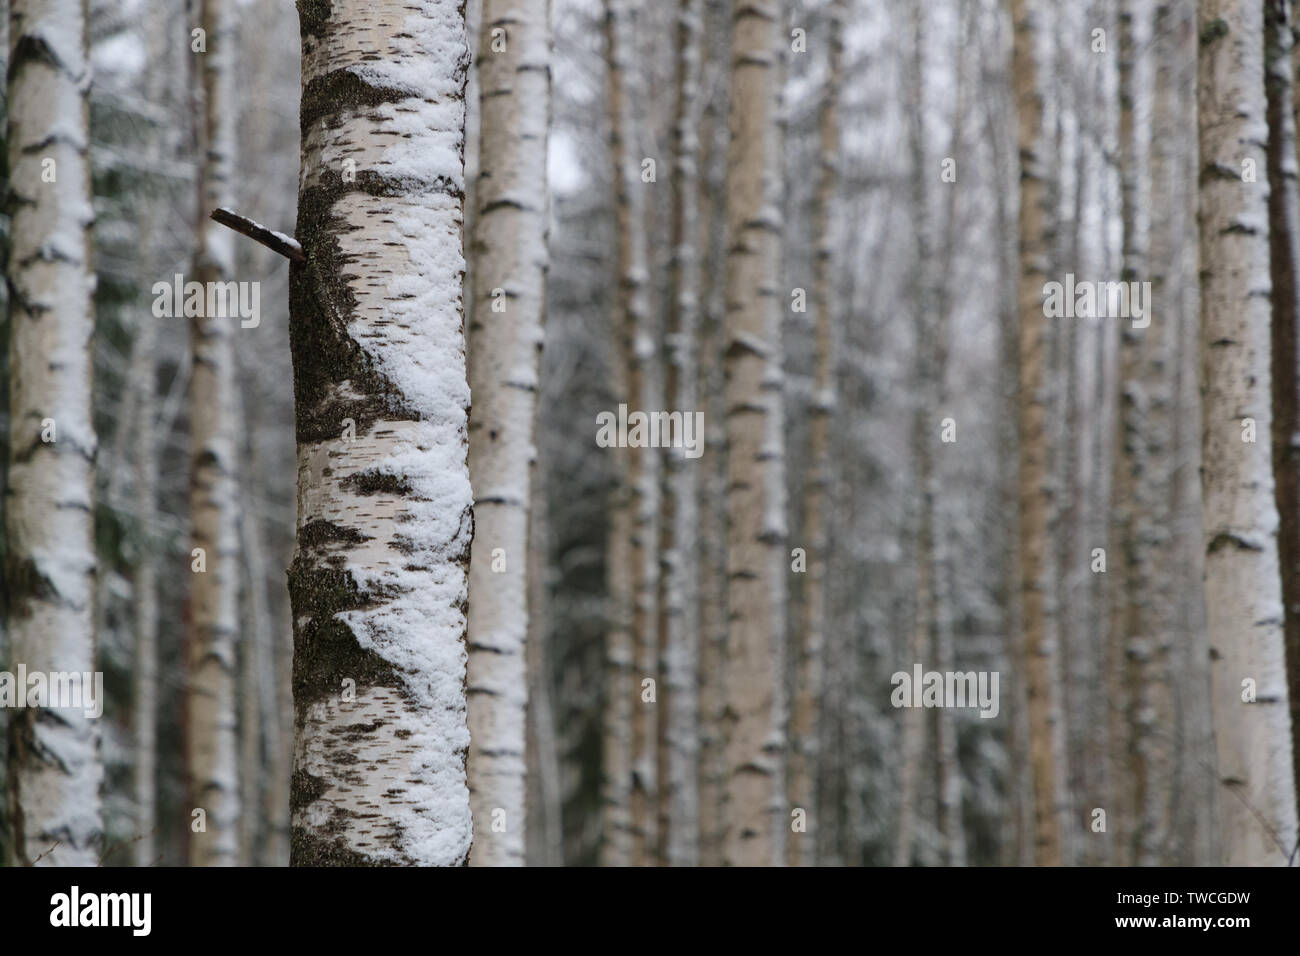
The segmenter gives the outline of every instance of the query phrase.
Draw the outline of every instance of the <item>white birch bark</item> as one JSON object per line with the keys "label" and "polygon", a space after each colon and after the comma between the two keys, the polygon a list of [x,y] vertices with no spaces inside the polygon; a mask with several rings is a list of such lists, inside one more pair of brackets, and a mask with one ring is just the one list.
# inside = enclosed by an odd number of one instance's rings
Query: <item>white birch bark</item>
{"label": "white birch bark", "polygon": [[782,17],[775,0],[757,0],[736,5],[734,11],[726,196],[728,247],[724,320],[728,457],[728,602],[727,697],[730,723],[726,749],[727,778],[724,804],[723,861],[733,865],[778,865],[783,862],[785,833],[783,699],[787,556],[786,547],[780,290],[776,286],[780,232],[780,156],[776,118]]}
{"label": "white birch bark", "polygon": [[473,523],[467,460],[468,389],[461,299],[465,88],[468,53],[463,6],[456,0],[336,0],[300,7],[303,44],[302,153],[297,234],[308,261],[291,266],[291,345],[294,357],[298,453],[298,535],[289,581],[294,618],[295,751],[292,790],[292,861],[294,865],[463,865],[471,847],[472,823],[464,757],[469,744],[465,704],[467,567]]}
{"label": "white birch bark", "polygon": [[549,117],[550,0],[484,0],[479,50],[480,144],[475,233],[473,313],[469,328],[471,389],[474,402],[469,431],[469,460],[475,495],[475,536],[471,553],[469,588],[468,722],[471,742],[467,768],[476,833],[471,865],[523,865],[525,847],[526,712],[528,697],[525,652],[528,624],[530,474],[535,456],[534,428],[547,264],[547,169],[545,160]]}
{"label": "white birch bark", "polygon": [[[240,561],[236,396],[233,341],[237,320],[204,314],[191,320],[192,377],[191,388],[191,498],[192,548],[202,550],[205,570],[194,572],[191,599],[193,619],[189,651],[188,757],[193,807],[205,810],[205,827],[190,834],[190,863],[196,866],[237,865],[239,838],[238,747],[236,717],[236,643],[238,638]],[[227,0],[202,0],[199,19],[206,34],[206,51],[200,58],[203,98],[200,140],[203,158],[199,207],[199,247],[194,267],[199,282],[228,282],[234,270],[234,233],[207,218],[212,209],[231,205],[234,150],[234,33]]]}
{"label": "white birch bark", "polygon": [[[699,630],[696,551],[698,469],[681,448],[665,450],[665,475],[659,549],[662,559],[659,599],[659,672],[665,679],[659,707],[659,859],[668,866],[691,866],[697,864],[699,839],[697,677]],[[675,80],[676,100],[673,133],[674,155],[671,280],[672,292],[665,335],[667,355],[665,394],[669,408],[691,416],[697,407],[697,331],[699,310],[697,156],[698,152],[701,0],[681,0],[677,11]]]}
{"label": "white birch bark", "polygon": [[[1199,10],[1200,254],[1203,337],[1203,429],[1202,480],[1206,554],[1205,579],[1212,699],[1221,794],[1219,802],[1223,859],[1229,865],[1285,865],[1296,841],[1296,810],[1282,626],[1282,612],[1271,452],[1270,294],[1263,66],[1263,5],[1251,0],[1202,0]],[[1244,419],[1254,419],[1257,441],[1244,442]],[[1254,162],[1257,182],[1242,180],[1243,160]],[[1254,702],[1245,702],[1246,681],[1254,682]]]}
{"label": "white birch bark", "polygon": [[[93,219],[87,151],[89,67],[85,52],[85,11],[81,0],[13,0],[10,6],[8,151],[11,219],[8,273],[11,312],[9,481],[6,505],[8,631],[12,660],[32,672],[94,672],[95,662],[92,610],[95,573],[92,492],[96,441],[90,407],[93,273],[89,261],[89,229]],[[9,793],[15,855],[21,864],[96,866],[102,837],[100,730],[81,708],[25,708],[10,713]]]}

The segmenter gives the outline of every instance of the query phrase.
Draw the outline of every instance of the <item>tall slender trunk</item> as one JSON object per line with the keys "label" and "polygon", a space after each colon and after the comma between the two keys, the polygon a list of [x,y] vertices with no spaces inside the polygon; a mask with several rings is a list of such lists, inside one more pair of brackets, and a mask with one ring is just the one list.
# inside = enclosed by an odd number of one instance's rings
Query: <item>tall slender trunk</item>
{"label": "tall slender trunk", "polygon": [[[998,445],[1009,449],[1008,462],[1000,476],[999,502],[1011,519],[1005,535],[1004,563],[1000,571],[1007,596],[1002,615],[1002,629],[1005,636],[1004,660],[1010,665],[1023,659],[1024,630],[1020,623],[1023,609],[1019,596],[1021,557],[1018,551],[1018,476],[1017,390],[1019,358],[1018,323],[1019,274],[1018,243],[1015,235],[1013,210],[1008,199],[1017,184],[1019,168],[1014,155],[1014,135],[1008,135],[998,124],[997,102],[991,99],[986,104],[986,132],[992,144],[995,170],[1001,187],[995,191],[994,215],[998,234],[1005,237],[998,254],[998,273],[1003,291],[999,299],[998,348],[999,379],[1001,386]],[[1010,691],[1012,697],[1007,736],[1008,766],[1007,782],[1009,810],[1005,818],[1003,865],[1032,865],[1033,787],[1028,768],[1028,705],[1024,681],[1015,681]]]}
{"label": "tall slender trunk", "polygon": [[475,534],[470,565],[468,722],[470,731],[469,784],[475,821],[475,844],[471,865],[523,865],[525,848],[527,665],[530,477],[534,458],[534,431],[547,264],[547,166],[534,158],[545,153],[550,113],[550,47],[549,0],[485,0],[480,34],[479,71],[481,115],[475,253],[473,313],[470,325],[470,387],[475,402],[469,431],[471,479],[475,489]]}
{"label": "tall slender trunk", "polygon": [[[1226,791],[1219,802],[1224,858],[1229,865],[1285,863],[1296,843],[1296,812],[1284,652],[1283,617],[1270,441],[1270,304],[1261,293],[1269,288],[1267,157],[1263,145],[1265,133],[1263,5],[1255,0],[1201,0],[1199,29],[1200,251],[1204,370],[1202,479],[1206,553],[1205,586],[1219,780]],[[1253,161],[1259,182],[1243,184],[1243,160]],[[1243,441],[1252,419],[1259,440]]]}
{"label": "tall slender trunk", "polygon": [[[916,247],[909,284],[909,297],[915,310],[913,321],[916,331],[913,366],[916,392],[911,437],[917,495],[911,504],[915,541],[916,574],[911,627],[902,669],[929,664],[935,620],[934,561],[934,504],[931,493],[934,476],[933,391],[940,367],[935,354],[942,348],[932,274],[932,248],[927,179],[913,176],[910,197],[910,218]],[[899,798],[899,811],[894,851],[894,866],[910,866],[912,859],[929,715],[919,707],[902,710]],[[925,15],[922,7],[912,8],[912,49],[904,82],[909,121],[908,152],[913,169],[927,169],[924,121],[926,103],[924,67]]]}
{"label": "tall slender trunk", "polygon": [[1048,203],[1045,179],[1049,161],[1043,104],[1044,96],[1037,65],[1038,9],[1034,0],[1010,0],[1014,30],[1013,67],[1018,116],[1021,165],[1019,227],[1020,263],[1017,304],[1019,326],[1018,371],[1018,428],[1019,460],[1018,521],[1023,672],[1028,696],[1029,761],[1034,793],[1035,861],[1038,865],[1061,865],[1064,861],[1062,815],[1063,722],[1059,694],[1059,662],[1048,529],[1054,495],[1048,458],[1047,329],[1041,297],[1051,253],[1048,238]]}
{"label": "tall slender trunk", "polygon": [[[1151,518],[1149,548],[1153,554],[1152,586],[1147,613],[1149,640],[1139,650],[1133,677],[1142,684],[1144,707],[1135,715],[1142,759],[1146,765],[1146,783],[1139,808],[1142,832],[1135,847],[1139,866],[1173,862],[1172,849],[1179,827],[1173,819],[1173,802],[1177,791],[1175,749],[1179,735],[1169,730],[1178,724],[1174,653],[1179,638],[1177,577],[1184,565],[1172,563],[1175,537],[1173,448],[1175,431],[1175,344],[1178,333],[1169,303],[1177,285],[1173,274],[1176,252],[1169,208],[1174,199],[1168,196],[1158,207],[1153,202],[1148,251],[1152,311],[1160,305],[1160,321],[1153,317],[1144,348],[1145,376],[1149,379],[1146,478],[1143,501],[1149,503]],[[1168,183],[1178,149],[1178,119],[1175,79],[1157,70],[1172,33],[1170,4],[1158,4],[1145,28],[1154,67],[1146,72],[1153,83],[1149,183]],[[1111,501],[1117,500],[1112,483]]]}
{"label": "tall slender trunk", "polygon": [[[8,76],[9,259],[7,272],[11,331],[9,347],[9,471],[5,512],[8,636],[12,660],[29,672],[95,672],[92,608],[95,574],[92,492],[96,443],[91,412],[93,310],[89,231],[92,220],[87,95],[90,81],[83,0],[11,0]],[[14,710],[9,716],[9,813],[18,863],[95,866],[102,840],[100,731],[81,706]]]}
{"label": "tall slender trunk", "polygon": [[1267,99],[1270,263],[1273,293],[1271,324],[1273,411],[1272,445],[1276,504],[1279,516],[1278,544],[1284,616],[1283,621],[1292,735],[1292,765],[1300,788],[1300,677],[1300,352],[1297,317],[1300,313],[1300,299],[1296,286],[1300,261],[1300,190],[1297,186],[1297,151],[1292,68],[1294,17],[1292,0],[1265,0],[1265,86]]}
{"label": "tall slender trunk", "polygon": [[[133,705],[132,723],[134,756],[132,768],[132,789],[135,806],[136,838],[134,845],[135,866],[148,866],[156,862],[157,799],[157,716],[158,660],[157,644],[159,616],[158,569],[153,548],[146,548],[140,555],[133,588],[135,604],[135,639],[132,669]],[[141,326],[134,348],[140,350],[139,373],[143,379],[135,384],[139,391],[133,452],[135,493],[148,540],[155,541],[157,513],[159,453],[156,426],[156,324],[147,320]]]}
{"label": "tall slender trunk", "polygon": [[[700,281],[698,392],[705,415],[705,447],[722,448],[725,441],[725,410],[721,372],[725,246],[725,111],[727,103],[730,0],[705,0],[703,39],[707,46],[703,61],[703,86],[698,186]],[[722,804],[725,785],[725,741],[727,609],[726,548],[726,455],[706,454],[699,460],[704,472],[699,483],[699,659],[698,668],[699,768],[699,864],[714,867],[722,863]]]}
{"label": "tall slender trunk", "polygon": [[844,30],[847,11],[847,0],[832,0],[827,16],[827,64],[818,117],[820,165],[812,215],[814,251],[813,271],[814,339],[813,400],[810,407],[808,464],[804,481],[804,537],[807,544],[807,563],[801,617],[796,635],[798,654],[794,696],[791,707],[791,741],[789,783],[790,807],[805,810],[805,832],[792,834],[788,844],[788,865],[815,865],[819,812],[816,789],[821,747],[819,719],[823,686],[827,607],[826,574],[829,543],[828,503],[831,477],[830,428],[836,401],[834,371],[835,316],[833,312],[834,203],[838,188],[841,162],[839,104],[843,75]]}
{"label": "tall slender trunk", "polygon": [[[1146,362],[1157,327],[1140,328],[1126,321],[1120,330],[1119,425],[1114,462],[1114,541],[1108,573],[1117,586],[1112,593],[1105,686],[1109,704],[1113,793],[1109,797],[1109,828],[1116,851],[1111,860],[1123,866],[1137,863],[1139,841],[1151,840],[1143,813],[1153,781],[1148,758],[1153,729],[1148,722],[1151,705],[1144,664],[1163,635],[1157,633],[1153,602],[1155,586],[1154,519],[1157,489],[1151,487],[1151,389],[1159,384],[1149,377]],[[1123,234],[1123,282],[1148,282],[1149,208],[1149,118],[1146,107],[1150,76],[1143,50],[1148,42],[1141,17],[1145,9],[1139,0],[1126,0],[1120,14],[1119,106],[1120,175]]]}
{"label": "tall slender trunk", "polygon": [[[956,717],[950,708],[940,708],[935,715],[938,774],[938,825],[947,856],[946,863],[952,866],[966,866],[967,854],[963,806],[963,782]],[[948,547],[943,536],[935,536],[931,543],[935,616],[933,636],[937,670],[945,674],[955,669],[953,577]],[[939,424],[936,420],[948,406],[950,395],[946,380],[951,336],[949,322],[957,289],[952,270],[931,269],[936,305],[934,312],[935,331],[934,360],[936,365],[932,395],[935,410],[928,415],[932,429]],[[956,64],[956,93],[951,116],[951,137],[947,156],[960,157],[965,147],[965,125],[971,100],[970,45],[962,41]],[[939,261],[952,263],[963,240],[962,225],[958,218],[961,190],[952,182],[944,189],[944,239]],[[939,502],[943,500],[943,479],[936,464],[925,492],[931,509],[930,529],[940,526]],[[967,0],[960,0],[962,37],[974,34],[978,20],[978,5]]]}
{"label": "tall slender trunk", "polygon": [[[651,862],[656,850],[656,710],[659,705],[644,699],[642,682],[656,673],[658,566],[658,454],[653,448],[620,448],[623,468],[611,518],[610,599],[613,606],[609,645],[610,678],[607,753],[608,862],[641,865]],[[655,342],[650,327],[644,197],[638,148],[634,50],[636,4],[631,0],[606,0],[605,24],[607,52],[611,155],[616,190],[617,300],[615,324],[620,381],[618,393],[630,412],[659,410],[654,385]]]}
{"label": "tall slender trunk", "polygon": [[[192,318],[191,447],[191,512],[193,548],[203,553],[195,558],[191,603],[193,613],[188,668],[189,689],[187,754],[193,803],[205,813],[204,824],[190,834],[190,863],[199,867],[237,864],[240,813],[236,712],[236,650],[238,634],[240,560],[237,467],[237,389],[233,356],[234,321],[228,316],[205,314]],[[203,109],[200,124],[200,153],[204,158],[200,179],[198,217],[199,242],[193,270],[206,289],[229,280],[234,271],[234,234],[208,218],[211,209],[231,205],[234,152],[234,33],[227,0],[202,0],[199,19],[206,34],[206,51],[200,58]]]}
{"label": "tall slender trunk", "polygon": [[265,542],[256,513],[250,508],[240,509],[240,548],[246,562],[244,646],[240,662],[240,741],[241,805],[246,809],[241,815],[240,865],[284,865],[288,859],[288,818],[280,815],[276,789],[287,786],[288,764],[277,762],[281,749],[276,694],[276,669],[273,652],[274,627],[268,605],[264,556]]}
{"label": "tall slender trunk", "polygon": [[464,94],[469,55],[460,0],[336,0],[330,5],[302,2],[299,7],[303,42],[302,155],[297,232],[307,259],[290,271],[290,339],[294,363],[298,477],[297,542],[288,580],[294,623],[295,754],[293,771],[291,852],[293,865],[464,864],[470,851],[472,823],[466,775],[466,595],[473,512],[467,462],[469,389],[465,370],[462,277]]}
{"label": "tall slender trunk", "polygon": [[528,778],[538,799],[528,801],[527,814],[537,825],[530,824],[527,835],[529,864],[560,867],[565,861],[562,776],[554,707],[552,700],[549,643],[546,608],[550,582],[548,572],[549,538],[543,470],[534,466],[532,474],[529,537],[528,597],[529,609],[526,663],[529,686],[528,718],[529,726]]}
{"label": "tall slender trunk", "polygon": [[[699,801],[697,767],[699,749],[697,701],[699,634],[696,549],[698,465],[682,449],[668,448],[664,456],[665,472],[659,546],[662,563],[659,596],[659,673],[663,675],[666,694],[658,709],[659,860],[667,865],[690,866],[698,861]],[[676,31],[676,109],[673,131],[674,156],[671,277],[672,299],[667,310],[665,395],[669,408],[687,417],[697,410],[697,337],[699,302],[697,159],[699,125],[702,0],[680,0]]]}
{"label": "tall slender trunk", "polygon": [[780,234],[779,146],[776,120],[781,7],[773,0],[737,3],[734,10],[726,197],[728,248],[724,321],[728,459],[728,601],[729,611],[727,697],[730,722],[726,754],[724,862],[739,865],[777,865],[783,862],[785,833],[783,699],[787,555],[786,550],[781,322],[781,297],[775,285]]}

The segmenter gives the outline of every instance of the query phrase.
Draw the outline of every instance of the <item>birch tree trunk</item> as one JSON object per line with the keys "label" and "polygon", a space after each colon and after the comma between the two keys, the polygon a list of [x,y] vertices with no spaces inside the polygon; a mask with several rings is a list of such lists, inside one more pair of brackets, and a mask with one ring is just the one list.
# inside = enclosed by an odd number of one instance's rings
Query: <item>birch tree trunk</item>
{"label": "birch tree trunk", "polygon": [[[1111,862],[1129,866],[1137,863],[1139,842],[1152,839],[1143,812],[1153,782],[1149,758],[1153,729],[1148,722],[1151,704],[1144,665],[1161,637],[1153,616],[1156,579],[1154,542],[1157,496],[1164,490],[1153,487],[1152,464],[1151,378],[1145,363],[1152,339],[1163,325],[1141,329],[1126,320],[1120,329],[1119,426],[1114,461],[1114,524],[1109,575],[1118,585],[1112,601],[1105,683],[1109,706],[1113,792],[1109,795],[1108,824],[1116,850]],[[1141,4],[1136,0],[1126,0],[1120,14],[1119,96],[1120,100],[1120,169],[1123,236],[1123,281],[1148,281],[1149,197],[1148,185],[1149,127],[1145,95],[1150,82]]]}
{"label": "birch tree trunk", "polygon": [[[1292,768],[1277,541],[1278,517],[1274,501],[1270,438],[1270,305],[1262,293],[1270,288],[1263,79],[1263,5],[1252,0],[1202,0],[1199,11],[1200,256],[1204,362],[1202,479],[1206,554],[1205,583],[1219,780],[1225,791],[1219,802],[1223,855],[1227,865],[1285,864],[1296,840],[1295,785]],[[1259,182],[1242,181],[1245,160],[1253,162]],[[1251,419],[1260,439],[1245,441]]]}
{"label": "birch tree trunk", "polygon": [[[1176,355],[1174,346],[1180,335],[1169,305],[1178,289],[1176,241],[1184,237],[1174,230],[1171,210],[1177,198],[1153,204],[1147,258],[1152,287],[1152,309],[1160,308],[1147,331],[1143,353],[1147,380],[1146,479],[1143,501],[1150,504],[1149,550],[1153,553],[1152,588],[1148,598],[1148,640],[1138,648],[1136,675],[1144,692],[1136,723],[1148,777],[1139,807],[1142,831],[1136,847],[1138,865],[1169,864],[1178,828],[1173,810],[1179,791],[1175,750],[1178,736],[1169,729],[1179,725],[1174,653],[1179,639],[1177,587],[1187,565],[1176,561],[1175,513]],[[1176,156],[1190,152],[1190,142],[1180,146],[1181,117],[1178,111],[1178,78],[1156,68],[1144,71],[1152,86],[1150,169],[1145,191],[1150,204],[1151,184],[1168,182],[1176,173]],[[1159,64],[1176,29],[1170,19],[1171,4],[1158,4],[1144,27],[1143,47],[1150,48],[1152,62]],[[1110,501],[1117,500],[1112,486]]]}
{"label": "birch tree trunk", "polygon": [[786,862],[792,866],[815,866],[819,812],[816,795],[820,750],[819,720],[823,685],[827,595],[826,574],[829,540],[827,512],[831,478],[830,441],[831,418],[835,408],[833,282],[834,240],[832,225],[840,172],[840,130],[839,109],[847,0],[833,0],[828,11],[826,80],[820,99],[818,122],[820,165],[812,217],[815,246],[813,264],[814,342],[813,398],[809,412],[809,455],[804,483],[804,537],[807,543],[807,562],[802,617],[798,627],[795,693],[791,708],[791,735],[789,794],[791,807],[805,810],[805,833],[791,833]]}
{"label": "birch tree trunk", "polygon": [[[89,65],[85,51],[85,12],[82,0],[14,0],[10,3],[7,136],[11,219],[8,272],[11,333],[9,352],[10,449],[5,521],[8,634],[13,661],[31,672],[94,672],[95,664],[92,608],[95,573],[92,492],[96,443],[90,406],[93,273],[89,261],[89,230],[93,219],[88,152]],[[10,712],[9,808],[17,863],[92,867],[98,863],[102,830],[100,787],[103,779],[99,725],[80,708],[27,708]]]}
{"label": "birch tree trunk", "polygon": [[1013,69],[1018,115],[1021,164],[1019,226],[1020,262],[1017,303],[1019,319],[1018,376],[1019,513],[1018,524],[1023,668],[1028,697],[1029,761],[1034,793],[1035,861],[1039,866],[1063,864],[1062,799],[1064,742],[1059,687],[1059,655],[1051,590],[1048,526],[1054,492],[1048,460],[1047,337],[1041,296],[1051,255],[1047,229],[1048,199],[1045,187],[1048,145],[1043,110],[1044,97],[1037,66],[1038,9],[1035,0],[1010,0],[1014,30]]}
{"label": "birch tree trunk", "polygon": [[[659,545],[662,567],[659,585],[659,673],[663,675],[665,694],[658,707],[658,859],[669,866],[694,866],[698,860],[699,812],[697,764],[699,751],[697,691],[699,640],[696,548],[698,469],[681,448],[664,450],[665,475]],[[699,309],[698,218],[698,174],[701,35],[701,0],[679,0],[676,31],[676,109],[673,131],[674,155],[671,280],[673,298],[667,310],[665,393],[670,409],[692,416],[697,408],[697,338]]]}
{"label": "birch tree trunk", "polygon": [[[729,71],[729,0],[705,0],[702,40],[706,45],[702,65],[702,100],[698,182],[700,286],[698,393],[705,416],[705,447],[723,448],[725,440],[725,409],[722,378],[722,349],[725,273],[725,116]],[[697,707],[699,722],[699,863],[704,866],[721,866],[725,781],[727,598],[726,559],[726,455],[704,454],[699,461],[704,470],[699,483],[699,650]]]}
{"label": "birch tree trunk", "polygon": [[[226,866],[238,864],[239,831],[238,750],[236,711],[236,651],[239,627],[239,585],[240,581],[237,404],[233,343],[236,318],[204,314],[191,319],[192,378],[191,385],[191,512],[193,548],[203,553],[195,558],[192,595],[192,633],[189,646],[188,761],[194,807],[205,810],[205,826],[190,834],[190,864],[196,866]],[[234,233],[207,218],[212,209],[231,205],[234,140],[234,31],[226,0],[202,0],[199,19],[206,34],[206,52],[200,56],[203,110],[200,128],[201,173],[198,217],[199,245],[193,270],[204,287],[229,281],[234,269]]]}
{"label": "birch tree trunk", "polygon": [[[925,178],[913,175],[910,196],[910,220],[915,239],[915,260],[909,280],[909,297],[915,311],[912,319],[916,329],[914,371],[916,394],[911,437],[917,496],[910,505],[915,531],[916,576],[911,628],[901,669],[910,670],[914,664],[928,665],[935,625],[935,555],[934,502],[931,494],[934,477],[933,403],[932,394],[940,369],[936,353],[942,349],[936,300],[931,294],[933,289],[929,199]],[[908,708],[901,712],[899,788],[899,807],[893,863],[900,868],[911,865],[929,714],[921,708]],[[925,114],[924,75],[925,21],[923,7],[913,7],[911,22],[913,40],[904,82],[904,96],[910,116],[908,142],[909,159],[913,169],[927,169],[923,118]]]}
{"label": "birch tree trunk", "polygon": [[[134,756],[132,767],[132,785],[137,833],[133,848],[135,866],[151,866],[156,860],[157,711],[158,669],[157,639],[159,614],[157,562],[150,548],[142,550],[134,582],[135,626],[134,657],[132,667],[133,705],[132,723]],[[133,349],[133,375],[138,390],[132,458],[136,494],[148,540],[156,541],[159,454],[157,433],[156,366],[157,321],[151,315],[141,323]]]}
{"label": "birch tree trunk", "polygon": [[547,188],[545,156],[550,112],[550,51],[549,0],[485,0],[480,36],[479,73],[481,110],[473,307],[470,329],[470,385],[475,404],[469,431],[471,480],[475,490],[475,534],[470,565],[468,725],[470,730],[469,781],[476,836],[471,865],[524,865],[527,679],[525,655],[528,619],[530,473],[535,455],[534,428],[547,264]]}
{"label": "birch tree trunk", "polygon": [[[610,588],[612,619],[608,650],[610,677],[606,759],[608,863],[644,865],[652,861],[656,847],[656,705],[643,700],[641,681],[656,673],[658,569],[658,451],[652,448],[619,449],[623,461],[622,478],[611,517]],[[616,187],[617,302],[615,323],[621,379],[619,390],[631,412],[659,410],[654,384],[655,343],[650,327],[643,185],[641,181],[631,51],[635,49],[632,0],[605,0],[605,36],[607,49],[611,155]]]}
{"label": "birch tree trunk", "polygon": [[1283,622],[1292,735],[1292,765],[1300,783],[1300,691],[1300,351],[1299,324],[1300,300],[1295,283],[1300,264],[1300,190],[1297,186],[1297,149],[1292,68],[1294,17],[1292,0],[1268,0],[1265,7],[1265,85],[1267,98],[1270,264],[1273,293],[1271,322],[1273,427],[1272,444],[1276,505],[1279,515],[1278,547],[1284,615]]}
{"label": "birch tree trunk", "polygon": [[[240,739],[241,787],[241,826],[240,865],[285,865],[288,859],[287,818],[280,815],[281,798],[275,791],[282,786],[281,773],[287,775],[289,767],[283,760],[279,728],[276,669],[273,652],[274,629],[266,595],[265,542],[257,515],[251,507],[241,509],[239,530],[241,547],[247,566],[245,585],[244,646],[240,673],[241,695]],[[264,473],[252,467],[252,447],[247,453],[250,474]]]}
{"label": "birch tree trunk", "polygon": [[[940,708],[935,715],[935,731],[938,768],[938,825],[945,846],[947,866],[966,866],[967,852],[963,807],[963,781],[956,716],[950,708]],[[934,463],[925,493],[929,503],[933,575],[931,587],[934,595],[934,649],[937,670],[946,673],[956,669],[954,638],[954,594],[951,550],[945,543],[947,537],[934,533],[941,523],[940,502],[944,500],[944,487],[938,461]],[[941,426],[940,415],[946,416],[951,394],[947,382],[951,336],[950,317],[959,287],[953,270],[930,269],[936,304],[933,314],[935,374],[931,394],[934,409],[927,415],[931,429]],[[966,146],[965,126],[971,98],[972,46],[962,43],[956,62],[956,93],[951,116],[951,135],[947,157],[961,156]],[[954,263],[963,239],[959,200],[966,194],[951,182],[944,187],[943,243],[938,262]],[[977,4],[962,0],[959,5],[963,36],[973,35],[977,29],[979,9]]]}
{"label": "birch tree trunk", "polygon": [[723,858],[730,865],[779,865],[784,859],[785,817],[783,750],[783,698],[787,555],[786,550],[781,323],[781,293],[775,285],[781,224],[777,115],[780,6],[773,0],[737,3],[734,10],[726,197],[728,244],[724,322],[728,458],[728,607],[727,697],[730,722],[726,751]]}
{"label": "birch tree trunk", "polygon": [[474,520],[467,462],[468,394],[461,299],[465,88],[468,54],[463,6],[456,0],[334,0],[333,4],[300,3],[303,44],[302,154],[297,231],[307,262],[290,266],[290,337],[294,363],[298,453],[298,534],[288,583],[294,619],[295,744],[291,849],[293,865],[464,864],[471,846],[472,822],[464,759],[469,743],[465,704],[467,567]]}

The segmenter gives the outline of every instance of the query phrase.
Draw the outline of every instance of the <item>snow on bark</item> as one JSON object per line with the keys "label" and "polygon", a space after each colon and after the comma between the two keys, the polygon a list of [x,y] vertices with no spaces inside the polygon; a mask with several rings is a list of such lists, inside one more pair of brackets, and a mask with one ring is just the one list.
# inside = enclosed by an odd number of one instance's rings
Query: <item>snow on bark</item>
{"label": "snow on bark", "polygon": [[468,60],[463,7],[453,0],[300,4],[303,42],[302,153],[297,234],[308,260],[291,266],[291,345],[294,359],[299,483],[297,546],[289,575],[294,624],[295,755],[292,788],[292,860],[295,865],[464,864],[473,832],[466,776],[466,570],[474,521],[467,463],[467,386],[461,299],[463,197],[464,93]]}
{"label": "snow on bark", "polygon": [[[194,573],[191,597],[193,628],[189,651],[188,756],[193,805],[205,811],[205,828],[190,835],[190,863],[196,866],[229,866],[238,864],[239,804],[236,722],[236,645],[239,629],[239,584],[240,580],[237,387],[233,351],[234,324],[228,317],[205,315],[191,319],[192,378],[191,387],[191,509],[193,547],[204,551],[205,570]],[[232,190],[234,139],[234,33],[227,0],[203,0],[199,16],[207,35],[207,51],[201,59],[204,110],[201,135],[204,161],[200,186],[200,243],[195,264],[199,282],[228,282],[234,270],[234,234],[204,216],[203,210],[228,203]]]}
{"label": "snow on bark", "polygon": [[[89,229],[93,218],[88,160],[87,95],[90,79],[85,52],[85,12],[82,0],[14,0],[10,6],[11,49],[8,96],[11,244],[8,272],[11,292],[9,488],[6,509],[8,623],[13,661],[31,672],[94,672],[92,608],[94,574],[92,485],[96,441],[90,407],[93,274],[89,265]],[[77,707],[12,711],[9,786],[18,861],[48,865],[96,866],[102,837],[100,731],[96,722]],[[51,167],[58,179],[46,183],[42,174]]]}
{"label": "snow on bark", "polygon": [[[545,158],[549,118],[549,0],[485,0],[480,35],[479,70],[481,116],[473,307],[470,329],[470,380],[474,403],[469,433],[471,478],[475,489],[475,533],[470,562],[468,712],[471,746],[467,766],[476,833],[471,865],[523,865],[525,841],[525,764],[527,688],[525,657],[528,617],[530,475],[534,458],[533,439],[547,263],[547,190]],[[504,38],[505,48],[494,50],[494,34]]]}
{"label": "snow on bark", "polygon": [[[1199,78],[1201,279],[1204,371],[1202,480],[1206,553],[1205,580],[1212,699],[1221,793],[1219,800],[1222,851],[1226,865],[1285,865],[1296,843],[1297,824],[1282,624],[1283,614],[1277,547],[1278,515],[1274,501],[1270,442],[1271,408],[1269,262],[1263,69],[1263,6],[1248,0],[1204,0],[1201,5]],[[1245,158],[1254,160],[1259,183],[1245,184],[1239,174]],[[1254,419],[1258,440],[1243,441],[1243,419]],[[1246,680],[1255,682],[1253,700],[1247,699]]]}

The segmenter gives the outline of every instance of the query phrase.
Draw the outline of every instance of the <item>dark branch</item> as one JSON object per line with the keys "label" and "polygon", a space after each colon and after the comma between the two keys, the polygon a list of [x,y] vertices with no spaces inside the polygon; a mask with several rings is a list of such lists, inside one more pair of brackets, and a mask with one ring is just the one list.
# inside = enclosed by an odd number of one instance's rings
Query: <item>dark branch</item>
{"label": "dark branch", "polygon": [[301,245],[293,238],[269,229],[226,208],[222,207],[212,211],[210,218],[215,221],[251,238],[292,261],[302,263],[307,260]]}

